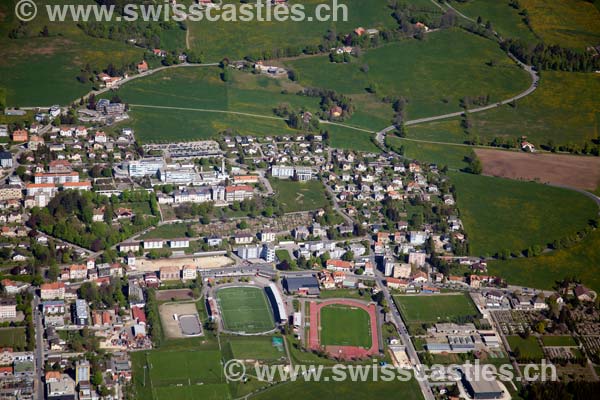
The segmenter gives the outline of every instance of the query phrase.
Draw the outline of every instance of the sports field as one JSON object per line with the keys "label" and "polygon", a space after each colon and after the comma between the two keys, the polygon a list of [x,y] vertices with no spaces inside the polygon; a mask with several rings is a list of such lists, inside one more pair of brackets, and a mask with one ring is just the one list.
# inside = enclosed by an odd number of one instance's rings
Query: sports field
{"label": "sports field", "polygon": [[419,295],[397,295],[393,297],[396,304],[407,323],[431,323],[452,321],[461,318],[479,315],[478,312],[471,300],[464,294],[457,294],[455,295],[433,295],[429,296]]}
{"label": "sports field", "polygon": [[364,381],[353,382],[349,379],[343,382],[335,382],[330,376],[328,381],[322,380],[318,382],[306,382],[302,380],[284,385],[280,385],[251,397],[251,399],[262,400],[278,400],[282,399],[291,400],[312,400],[335,399],[353,400],[376,399],[389,399],[400,398],[403,400],[419,400],[423,398],[419,387],[416,380],[412,379],[407,382],[396,380],[389,382],[385,382],[382,380],[375,381],[371,379]]}
{"label": "sports field", "polygon": [[228,387],[224,378],[221,360],[221,353],[217,350],[203,350],[185,345],[183,350],[164,349],[132,353],[132,361],[137,398],[152,400],[191,400],[199,397],[213,399],[225,399],[230,398]]}
{"label": "sports field", "polygon": [[306,182],[296,182],[296,181],[273,178],[270,182],[276,194],[276,198],[283,206],[285,213],[294,212],[315,210],[326,206],[328,202],[324,186],[319,180],[313,180]]}
{"label": "sports field", "polygon": [[286,357],[286,354],[283,346],[277,347],[273,345],[273,336],[254,336],[250,337],[244,336],[231,336],[233,337],[221,338],[221,339],[225,346],[229,346],[229,350],[231,351],[230,357],[234,359],[245,360],[253,360],[270,361],[279,360]]}
{"label": "sports field", "polygon": [[496,254],[505,250],[519,253],[535,245],[543,247],[557,239],[573,234],[587,226],[590,220],[596,217],[598,210],[594,202],[586,196],[576,192],[531,182],[525,182],[461,173],[450,173],[451,181],[456,188],[456,197],[460,215],[469,239],[471,254],[480,256]]}
{"label": "sports field", "polygon": [[25,328],[17,327],[15,328],[6,328],[0,329],[0,347],[11,347],[19,349],[24,349],[26,342],[26,337],[24,329]]}
{"label": "sports field", "polygon": [[274,318],[266,296],[264,292],[261,288],[249,286],[241,286],[237,287],[227,287],[219,289],[216,294],[223,321],[224,328],[229,331],[251,333],[258,333],[268,331],[274,328]]}
{"label": "sports field", "polygon": [[326,346],[330,345],[337,346],[357,346],[365,348],[370,348],[372,343],[371,334],[370,319],[369,315],[365,310],[358,308],[340,305],[330,305],[321,309],[320,314],[320,323],[321,329],[320,344]]}

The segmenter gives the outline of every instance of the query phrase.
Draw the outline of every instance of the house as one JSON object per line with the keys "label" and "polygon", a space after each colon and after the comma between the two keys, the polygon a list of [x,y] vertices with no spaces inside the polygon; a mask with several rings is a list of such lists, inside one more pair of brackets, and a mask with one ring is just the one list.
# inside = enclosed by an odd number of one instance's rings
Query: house
{"label": "house", "polygon": [[18,143],[28,142],[28,132],[23,129],[19,129],[12,132],[12,138],[13,142],[20,142]]}
{"label": "house", "polygon": [[354,263],[352,262],[345,261],[341,260],[331,259],[326,261],[326,267],[328,270],[335,271],[351,272],[354,268]]}
{"label": "house", "polygon": [[147,71],[148,71],[149,68],[147,63],[146,60],[142,60],[141,62],[136,65],[136,66],[138,73],[143,73]]}
{"label": "house", "polygon": [[5,168],[12,168],[13,164],[13,158],[11,153],[6,151],[0,151],[0,167]]}
{"label": "house", "polygon": [[65,291],[65,284],[62,282],[56,282],[52,283],[46,283],[41,285],[40,292],[40,296],[42,300],[64,299]]}
{"label": "house", "polygon": [[10,319],[16,318],[16,301],[13,299],[8,299],[4,298],[6,299],[0,299],[0,321],[4,321]]}
{"label": "house", "polygon": [[595,293],[591,292],[588,288],[582,285],[576,285],[574,289],[574,295],[581,301],[587,302],[596,300],[595,299]]}
{"label": "house", "polygon": [[69,267],[69,279],[74,280],[78,280],[85,279],[87,276],[87,267],[86,265],[74,264]]}
{"label": "house", "polygon": [[27,283],[22,282],[18,282],[7,279],[3,279],[0,283],[6,295],[14,295],[23,291],[27,289],[30,285]]}
{"label": "house", "polygon": [[190,240],[186,238],[179,238],[177,239],[173,239],[169,240],[169,247],[172,248],[176,249],[181,248],[188,248],[190,244]]}
{"label": "house", "polygon": [[262,231],[260,234],[260,238],[261,242],[266,243],[274,242],[276,238],[276,234],[274,231],[266,230],[267,231]]}
{"label": "house", "polygon": [[134,252],[134,253],[139,251],[140,247],[140,246],[139,242],[126,242],[119,244],[119,251],[125,253]]}
{"label": "house", "polygon": [[249,244],[253,242],[254,238],[252,235],[248,234],[238,234],[234,236],[235,245],[236,244]]}
{"label": "house", "polygon": [[521,144],[521,148],[523,151],[532,153],[536,151],[535,146],[531,143],[527,141],[522,141]]}
{"label": "house", "polygon": [[180,272],[179,267],[175,266],[164,266],[166,267],[161,267],[159,271],[160,280],[162,281],[173,280],[179,280],[180,278]]}
{"label": "house", "polygon": [[414,283],[425,283],[428,281],[428,277],[426,273],[422,271],[418,271],[412,275],[411,278]]}
{"label": "house", "polygon": [[408,287],[409,283],[407,280],[403,279],[388,277],[386,279],[386,284],[389,288],[398,290],[399,289],[405,289]]}
{"label": "house", "polygon": [[158,249],[162,249],[165,242],[161,239],[147,239],[143,241],[143,246],[145,250]]}
{"label": "house", "polygon": [[422,267],[425,265],[426,261],[427,254],[424,252],[418,252],[410,251],[409,254],[408,263],[417,267]]}
{"label": "house", "polygon": [[197,275],[197,268],[193,265],[184,265],[182,269],[182,280],[186,281],[187,280],[191,280],[196,279]]}

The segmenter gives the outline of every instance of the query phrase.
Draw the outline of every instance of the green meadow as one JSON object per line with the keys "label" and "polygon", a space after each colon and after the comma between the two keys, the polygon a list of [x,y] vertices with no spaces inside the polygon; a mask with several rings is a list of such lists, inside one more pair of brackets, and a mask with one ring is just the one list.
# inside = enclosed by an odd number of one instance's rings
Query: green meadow
{"label": "green meadow", "polygon": [[[92,83],[79,83],[76,78],[87,63],[93,70],[100,71],[110,63],[119,66],[142,60],[143,50],[120,42],[86,36],[73,22],[51,22],[41,16],[27,24],[27,36],[19,39],[9,39],[8,34],[12,28],[17,26],[17,21],[14,15],[14,0],[0,0],[0,16],[3,20],[0,26],[0,46],[3,56],[0,60],[0,88],[4,88],[7,106],[49,106],[55,104],[68,104],[89,91]],[[47,4],[71,4],[66,0],[54,1],[42,0],[36,2],[39,11]],[[43,38],[40,34],[44,25],[48,26],[49,36]],[[80,3],[93,3],[87,0]]]}
{"label": "green meadow", "polygon": [[329,201],[327,197],[323,183],[317,180],[313,180],[306,182],[296,182],[296,181],[273,178],[270,182],[275,192],[275,196],[278,202],[282,204],[285,212],[293,212],[317,210],[326,206]]}
{"label": "green meadow", "polygon": [[[364,99],[365,90],[373,83],[376,87],[377,96],[403,96],[409,100],[406,108],[408,120],[458,111],[461,97],[489,95],[492,102],[508,98],[526,89],[530,83],[528,75],[506,57],[495,42],[458,30],[446,30],[427,34],[423,41],[413,40],[389,44],[366,52],[359,58],[345,64],[331,63],[326,56],[305,58],[285,63],[297,72],[301,85],[328,88],[355,97],[359,95],[363,97],[362,101],[376,102],[376,99]],[[378,107],[386,111],[374,113],[366,127],[376,129],[388,125],[393,115],[391,105],[377,102]],[[347,121],[352,124],[358,115]],[[368,72],[364,72],[364,66],[368,66]],[[493,66],[488,65],[490,61],[494,61]]]}
{"label": "green meadow", "polygon": [[488,20],[492,22],[492,28],[496,31],[504,38],[517,38],[528,41],[535,41],[536,37],[524,22],[524,17],[521,15],[522,9],[516,9],[510,5],[510,0],[474,0],[467,2],[453,2],[453,6],[467,16],[474,19],[481,17],[484,23]]}
{"label": "green meadow", "polygon": [[457,203],[463,223],[469,239],[471,254],[479,256],[492,255],[505,249],[515,252],[520,252],[534,245],[545,246],[555,240],[574,233],[584,228],[597,214],[597,206],[592,200],[579,193],[531,182],[525,182],[461,173],[450,173],[451,180],[455,187]]}
{"label": "green meadow", "polygon": [[428,163],[436,163],[439,167],[446,166],[451,169],[461,169],[466,167],[465,157],[469,155],[471,151],[470,147],[447,144],[441,144],[417,142],[397,137],[389,137],[387,140],[389,146],[397,150],[400,146],[404,146],[404,156],[410,159],[417,160]]}
{"label": "green meadow", "polygon": [[[329,29],[342,33],[348,33],[360,26],[367,28],[395,28],[397,24],[391,15],[387,0],[344,0],[343,4],[348,7],[348,21],[342,21],[341,14],[338,22],[320,22],[316,20],[299,22],[289,21],[278,22],[274,21],[269,22],[265,21],[233,22],[219,21],[215,22],[201,21],[188,23],[190,46],[195,50],[202,53],[206,62],[217,62],[226,57],[230,59],[238,60],[247,56],[256,57],[266,55],[274,49],[295,48],[301,49],[307,45],[319,45]],[[313,16],[315,8],[318,4],[324,2],[317,0],[291,1],[305,5],[307,16]],[[222,3],[240,3],[233,0],[226,0]]]}
{"label": "green meadow", "polygon": [[600,291],[600,267],[598,263],[600,256],[600,232],[596,230],[579,243],[570,248],[553,251],[538,257],[530,258],[519,258],[500,261],[493,261],[489,263],[489,273],[506,278],[509,283],[547,289],[552,289],[557,281],[575,276],[582,280],[584,284],[596,291]]}

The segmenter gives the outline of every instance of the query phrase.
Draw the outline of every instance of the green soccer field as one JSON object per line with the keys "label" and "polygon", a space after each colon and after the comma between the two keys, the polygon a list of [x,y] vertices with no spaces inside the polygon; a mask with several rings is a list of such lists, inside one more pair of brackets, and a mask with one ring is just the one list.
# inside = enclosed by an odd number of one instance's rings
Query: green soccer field
{"label": "green soccer field", "polygon": [[264,291],[260,288],[247,286],[248,287],[230,287],[219,289],[216,295],[223,321],[224,328],[230,331],[250,333],[256,333],[268,331],[274,328],[274,317]]}
{"label": "green soccer field", "polygon": [[357,346],[368,348],[372,345],[371,330],[369,314],[363,309],[346,306],[336,305],[333,305],[322,308],[320,314],[320,324],[321,330],[320,345]]}
{"label": "green soccer field", "polygon": [[476,316],[478,313],[475,307],[469,298],[462,293],[457,295],[407,296],[408,295],[394,296],[394,300],[407,323],[430,323],[451,321],[457,318],[472,316]]}

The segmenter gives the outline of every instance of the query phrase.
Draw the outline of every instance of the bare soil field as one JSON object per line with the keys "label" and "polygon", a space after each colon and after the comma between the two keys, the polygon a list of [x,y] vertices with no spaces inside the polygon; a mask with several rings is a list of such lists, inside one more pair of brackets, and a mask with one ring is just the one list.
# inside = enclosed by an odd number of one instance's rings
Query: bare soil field
{"label": "bare soil field", "polygon": [[138,260],[136,263],[136,268],[138,271],[151,272],[158,272],[161,267],[170,266],[177,266],[181,269],[184,265],[193,265],[202,269],[214,269],[224,267],[228,265],[233,264],[233,260],[225,256],[214,256],[210,257],[196,257],[174,258],[151,260],[146,259]]}
{"label": "bare soil field", "polygon": [[189,289],[173,289],[171,290],[160,290],[156,292],[156,299],[159,301],[168,301],[172,299],[179,300],[194,300],[193,292]]}
{"label": "bare soil field", "polygon": [[600,183],[600,157],[592,157],[552,154],[534,154],[521,152],[505,151],[486,149],[475,149],[476,153],[483,164],[483,174],[512,179],[532,181],[569,186],[581,189],[596,190]]}
{"label": "bare soil field", "polygon": [[192,302],[188,303],[175,303],[163,304],[159,306],[159,311],[162,324],[165,334],[169,338],[182,338],[186,336],[182,332],[179,322],[174,319],[174,314],[180,315],[193,315],[198,316],[196,304]]}

